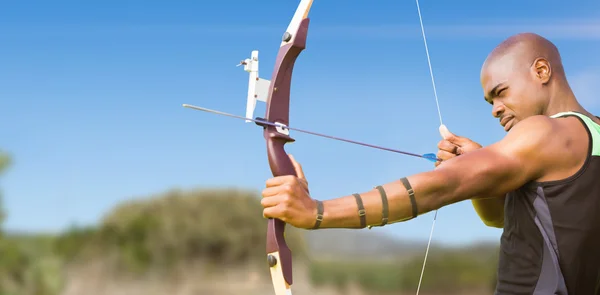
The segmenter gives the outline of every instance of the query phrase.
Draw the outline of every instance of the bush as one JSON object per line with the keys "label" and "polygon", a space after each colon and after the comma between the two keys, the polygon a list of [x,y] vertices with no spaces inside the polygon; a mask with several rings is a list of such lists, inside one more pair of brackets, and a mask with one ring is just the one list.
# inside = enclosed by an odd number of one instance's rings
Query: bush
{"label": "bush", "polygon": [[[395,261],[373,261],[365,262],[329,261],[313,262],[310,269],[310,278],[314,285],[321,286],[333,286],[342,291],[352,285],[358,285],[365,291],[380,294],[404,292],[414,292],[417,288],[422,267],[423,256],[417,255],[405,262]],[[466,290],[488,290],[495,288],[495,281],[497,253],[494,248],[479,249],[476,253],[471,249],[447,250],[437,248],[435,254],[429,256],[426,266],[421,289],[424,293],[459,294]]]}
{"label": "bush", "polygon": [[[115,267],[136,273],[144,273],[152,269],[159,270],[168,270],[186,263],[201,260],[205,262],[223,265],[242,263],[256,260],[264,263],[265,255],[266,221],[263,217],[259,199],[255,193],[236,190],[198,190],[190,192],[174,191],[144,200],[131,201],[119,206],[104,218],[98,229],[74,229],[59,239],[57,247],[64,257],[73,257],[72,253],[78,253],[80,257],[115,257]],[[288,226],[286,236],[295,257],[302,256],[306,253],[302,235]]]}

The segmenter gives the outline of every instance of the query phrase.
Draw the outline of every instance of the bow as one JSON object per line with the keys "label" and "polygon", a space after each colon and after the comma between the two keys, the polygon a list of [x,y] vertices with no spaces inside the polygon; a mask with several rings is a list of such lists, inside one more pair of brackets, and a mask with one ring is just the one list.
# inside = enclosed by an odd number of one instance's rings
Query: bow
{"label": "bow", "polygon": [[[270,82],[258,78],[258,52],[253,52],[255,63],[255,69],[251,64],[247,110],[247,117],[251,117],[255,105],[255,101],[259,98],[258,92],[264,92],[265,86],[269,84],[266,99],[260,97],[266,101],[266,114],[264,120],[277,125],[264,125],[264,137],[266,141],[268,160],[273,176],[296,175],[295,169],[285,150],[285,143],[296,141],[289,136],[289,129],[284,128],[289,124],[289,114],[290,92],[292,73],[296,59],[305,47],[307,37],[309,21],[308,16],[313,0],[301,0],[299,5],[287,29],[283,35],[281,43]],[[266,244],[267,260],[270,270],[272,281],[276,295],[291,294],[291,287],[293,283],[292,272],[292,259],[291,252],[285,240],[284,233],[286,224],[282,221],[277,219],[268,219]]]}
{"label": "bow", "polygon": [[[246,117],[237,116],[213,110],[185,104],[186,107],[245,120],[263,127],[263,134],[266,141],[268,160],[273,176],[296,175],[295,169],[285,150],[285,144],[296,141],[289,135],[289,130],[293,130],[370,147],[423,158],[434,162],[439,160],[435,154],[416,154],[321,134],[296,128],[289,127],[289,111],[291,80],[294,66],[296,59],[305,48],[307,38],[309,22],[308,16],[313,0],[301,0],[291,21],[283,35],[271,79],[267,80],[259,77],[258,67],[259,63],[258,51],[253,51],[250,58],[244,60],[238,66],[243,65],[245,71],[249,73],[249,80],[247,98]],[[292,260],[291,251],[287,245],[284,234],[286,225],[283,221],[276,219],[268,219],[266,246],[267,259],[274,288],[276,295],[291,295],[292,275]],[[435,83],[420,9],[418,0],[416,1],[435,99],[440,121],[440,128],[443,125]],[[436,209],[416,293],[418,295],[422,280],[437,216]],[[266,102],[266,113],[265,118],[252,118],[257,101]]]}
{"label": "bow", "polygon": [[[292,175],[296,176],[295,169],[284,148],[286,143],[295,141],[289,134],[289,106],[292,71],[296,60],[299,55],[305,48],[309,22],[308,14],[314,0],[301,0],[299,5],[283,37],[277,57],[271,81],[263,79],[258,76],[258,51],[253,51],[251,58],[241,62],[240,65],[245,65],[245,71],[250,72],[246,114],[247,122],[253,121],[264,127],[264,137],[267,143],[267,152],[270,166],[273,176]],[[276,295],[291,294],[292,276],[292,263],[291,252],[286,243],[284,235],[285,223],[280,220],[269,219],[267,233],[267,258]],[[426,42],[418,0],[417,5],[435,96],[441,123],[441,118],[433,74]],[[267,102],[266,118],[251,119],[257,100]],[[418,295],[420,288],[437,214],[436,210],[428,244],[416,294]],[[421,155],[383,148],[387,150],[424,158],[434,162],[439,160],[434,153]],[[325,136],[331,138],[377,148],[382,148],[375,146],[342,139]],[[320,136],[324,135],[298,130]],[[268,87],[268,92],[264,95]]]}
{"label": "bow", "polygon": [[[292,72],[296,59],[305,48],[308,30],[309,20],[308,16],[313,0],[301,0],[299,5],[287,29],[283,35],[282,42],[277,57],[271,81],[263,79],[258,76],[258,51],[253,51],[251,59],[247,59],[240,64],[245,64],[245,71],[250,72],[246,114],[247,122],[251,121],[253,113],[257,100],[266,102],[267,108],[265,118],[258,118],[257,124],[264,126],[264,137],[267,143],[267,152],[270,166],[273,176],[296,175],[293,165],[284,148],[284,144],[295,141],[289,135],[289,107]],[[291,294],[292,276],[292,263],[291,252],[284,239],[285,222],[269,218],[267,234],[267,258],[276,295]],[[435,83],[419,4],[418,0],[416,0],[417,9],[430,72],[433,89],[440,121],[440,127],[443,125]],[[437,216],[436,209],[433,221],[416,293],[418,295],[419,293]],[[434,154],[424,154],[422,158],[439,160]],[[272,124],[260,124],[263,120]]]}
{"label": "bow", "polygon": [[[290,92],[292,73],[296,59],[305,47],[308,31],[309,20],[308,16],[313,0],[302,0],[299,5],[287,29],[282,38],[282,42],[278,53],[266,102],[267,106],[265,120],[271,122],[285,126],[289,125],[289,112]],[[292,273],[292,261],[291,252],[286,243],[284,235],[285,223],[277,219],[268,219],[266,250],[268,263],[275,292],[276,295],[291,294],[291,286],[293,282]],[[271,126],[265,126],[264,135],[267,145],[268,159],[273,176],[296,175],[294,167],[284,148],[284,144],[295,141],[289,135],[289,131],[283,128]]]}

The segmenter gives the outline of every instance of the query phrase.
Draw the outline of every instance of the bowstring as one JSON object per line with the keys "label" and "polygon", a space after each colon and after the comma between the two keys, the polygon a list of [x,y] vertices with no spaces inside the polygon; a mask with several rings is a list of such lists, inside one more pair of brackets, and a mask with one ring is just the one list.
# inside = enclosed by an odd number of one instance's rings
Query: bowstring
{"label": "bowstring", "polygon": [[[420,25],[423,39],[431,78],[432,85],[438,113],[440,124],[441,127],[443,124],[439,102],[437,93],[436,86],[429,53],[427,42],[420,9],[419,0],[416,0],[417,9],[419,17]],[[420,276],[416,293],[418,295],[419,293],[426,264],[431,243],[436,221],[437,217],[438,210],[436,208],[434,215],[433,221],[429,237],[424,259]]]}
{"label": "bowstring", "polygon": [[418,0],[416,0],[417,10],[418,12],[421,29],[423,39],[426,53],[431,80],[435,99],[439,118],[440,124],[440,125],[444,125],[443,124],[440,107],[436,87],[434,76],[431,63],[430,56],[427,43],[425,32]]}

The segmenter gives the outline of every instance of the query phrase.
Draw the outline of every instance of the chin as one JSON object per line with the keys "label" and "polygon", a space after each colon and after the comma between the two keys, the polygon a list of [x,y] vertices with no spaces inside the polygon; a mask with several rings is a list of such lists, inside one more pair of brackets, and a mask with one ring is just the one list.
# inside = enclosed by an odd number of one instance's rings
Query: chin
{"label": "chin", "polygon": [[508,123],[507,121],[507,124],[502,128],[504,128],[505,132],[509,132],[517,123],[518,125],[518,122],[516,118],[511,119]]}

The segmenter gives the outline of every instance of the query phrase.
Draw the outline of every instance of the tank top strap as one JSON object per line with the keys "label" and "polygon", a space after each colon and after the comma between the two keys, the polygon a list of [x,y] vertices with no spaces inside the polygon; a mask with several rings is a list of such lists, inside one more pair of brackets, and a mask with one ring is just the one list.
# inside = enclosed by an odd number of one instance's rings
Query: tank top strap
{"label": "tank top strap", "polygon": [[589,117],[578,112],[568,111],[570,112],[563,112],[550,116],[550,117],[554,118],[558,118],[571,116],[575,116],[581,119],[581,120],[587,128],[591,136],[592,142],[592,156],[600,156],[600,125],[595,122]]}

